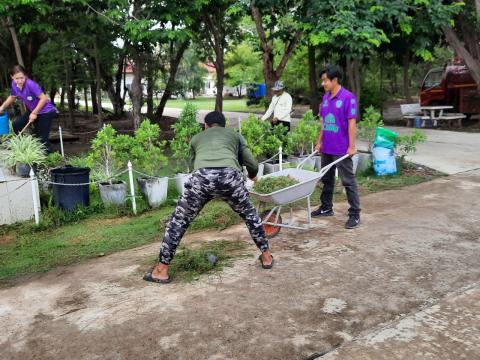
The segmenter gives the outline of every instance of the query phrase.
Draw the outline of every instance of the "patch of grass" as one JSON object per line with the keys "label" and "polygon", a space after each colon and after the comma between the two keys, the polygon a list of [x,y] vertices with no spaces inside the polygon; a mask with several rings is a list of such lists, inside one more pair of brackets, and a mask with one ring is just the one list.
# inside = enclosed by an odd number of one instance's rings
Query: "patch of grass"
{"label": "patch of grass", "polygon": [[[225,266],[232,266],[234,259],[251,255],[243,253],[247,246],[244,242],[239,241],[217,240],[203,244],[197,248],[184,246],[180,246],[169,268],[169,274],[177,281],[190,282],[199,279],[201,275],[212,274],[222,271]],[[156,263],[158,259],[153,259],[152,265]]]}
{"label": "patch of grass", "polygon": [[[133,248],[156,241],[160,242],[163,237],[164,225],[174,209],[173,205],[167,205],[158,209],[149,211],[137,216],[123,215],[102,214],[73,222],[59,227],[50,227],[38,228],[32,224],[18,226],[0,227],[2,236],[10,238],[8,242],[0,243],[0,283],[25,275],[47,271],[55,267],[73,264],[85,259],[106,255],[119,251]],[[238,222],[240,218],[231,210],[227,204],[220,201],[211,201],[204,209],[190,227],[189,231],[197,231],[207,229],[221,229]]]}
{"label": "patch of grass", "polygon": [[[196,107],[200,110],[209,110],[213,111],[215,108],[215,98],[210,98],[200,97],[202,98],[190,99],[186,100],[180,99],[172,99],[167,101],[166,107],[173,108],[183,108],[187,101],[194,103]],[[248,106],[246,104],[246,99],[223,99],[223,111],[242,112],[251,112],[258,111],[262,112],[265,111],[264,107],[260,105]]]}

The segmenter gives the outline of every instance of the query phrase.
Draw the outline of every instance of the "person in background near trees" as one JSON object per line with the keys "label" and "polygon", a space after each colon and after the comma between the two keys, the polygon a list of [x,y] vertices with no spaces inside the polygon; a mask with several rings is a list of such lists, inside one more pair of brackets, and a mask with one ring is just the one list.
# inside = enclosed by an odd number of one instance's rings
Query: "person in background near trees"
{"label": "person in background near trees", "polygon": [[273,265],[273,257],[270,253],[268,241],[260,218],[249,197],[249,193],[245,186],[241,163],[246,166],[249,177],[255,181],[258,170],[258,164],[249,150],[244,146],[240,137],[233,129],[225,128],[226,120],[222,113],[214,110],[205,116],[205,131],[194,136],[190,143],[194,164],[194,170],[191,176],[184,185],[185,189],[177,205],[166,226],[164,238],[160,249],[159,262],[151,272],[145,273],[143,280],[159,283],[168,283],[171,279],[168,274],[168,267],[186,230],[205,205],[211,200],[217,198],[226,201],[234,211],[240,215],[245,222],[253,240],[261,252],[259,259],[264,269],[270,269]]}
{"label": "person in background near trees", "polygon": [[346,154],[351,155],[333,167],[322,177],[323,189],[320,198],[321,204],[319,208],[311,213],[312,217],[329,216],[334,215],[333,206],[333,195],[335,183],[335,168],[337,168],[343,185],[346,190],[347,199],[350,206],[348,212],[349,216],[345,226],[348,230],[360,226],[360,203],[357,184],[353,170],[352,156],[356,154],[356,122],[358,110],[356,96],[341,86],[343,74],[339,66],[332,66],[321,70],[320,77],[325,91],[320,108],[320,112],[322,125],[315,149],[321,153],[321,167],[326,166]]}
{"label": "person in background near trees", "polygon": [[56,108],[48,98],[37,83],[28,77],[23,66],[17,65],[13,67],[10,73],[12,79],[11,90],[11,94],[0,107],[0,113],[3,113],[5,109],[9,107],[17,98],[23,101],[27,110],[22,116],[13,122],[13,129],[16,135],[29,123],[33,123],[35,135],[41,139],[47,150],[47,152],[51,152],[49,137],[51,125],[53,120],[57,115]]}
{"label": "person in background near trees", "polygon": [[272,99],[268,109],[261,119],[262,121],[269,119],[273,115],[271,122],[274,125],[281,124],[285,126],[290,131],[290,121],[291,123],[290,115],[292,111],[292,98],[284,89],[284,84],[280,81],[276,81],[272,90],[274,91],[274,95]]}

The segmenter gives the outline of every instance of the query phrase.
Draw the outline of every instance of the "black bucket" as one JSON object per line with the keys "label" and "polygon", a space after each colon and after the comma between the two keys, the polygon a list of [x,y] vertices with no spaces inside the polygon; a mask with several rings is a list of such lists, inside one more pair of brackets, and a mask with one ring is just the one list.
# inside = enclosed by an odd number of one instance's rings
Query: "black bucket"
{"label": "black bucket", "polygon": [[[67,210],[71,210],[78,206],[89,206],[89,178],[90,168],[85,168],[67,166],[66,167],[51,169],[52,182],[60,184],[56,185],[53,185],[53,193],[56,206]],[[59,185],[61,184],[87,184],[85,185],[72,186],[64,185]]]}

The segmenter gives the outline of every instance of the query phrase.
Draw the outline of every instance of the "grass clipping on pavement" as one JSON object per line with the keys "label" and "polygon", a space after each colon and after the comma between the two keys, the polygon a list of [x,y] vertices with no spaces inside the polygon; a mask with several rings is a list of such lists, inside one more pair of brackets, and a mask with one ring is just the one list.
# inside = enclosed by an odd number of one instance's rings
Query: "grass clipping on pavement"
{"label": "grass clipping on pavement", "polygon": [[[196,248],[184,246],[180,246],[176,254],[169,267],[169,273],[175,281],[191,282],[200,278],[200,276],[207,274],[215,274],[223,270],[224,267],[233,265],[233,260],[239,258],[250,256],[252,255],[245,253],[248,244],[241,241],[217,240],[211,242],[205,243]],[[155,258],[152,263],[156,264],[159,258]]]}
{"label": "grass clipping on pavement", "polygon": [[299,183],[297,180],[290,176],[280,176],[276,177],[268,177],[262,178],[256,182],[253,188],[253,191],[260,194],[267,194],[286,188]]}

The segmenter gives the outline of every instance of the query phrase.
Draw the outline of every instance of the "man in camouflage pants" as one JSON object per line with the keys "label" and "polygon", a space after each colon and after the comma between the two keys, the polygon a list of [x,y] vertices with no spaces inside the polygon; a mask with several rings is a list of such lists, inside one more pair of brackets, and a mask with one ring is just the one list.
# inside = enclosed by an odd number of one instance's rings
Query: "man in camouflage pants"
{"label": "man in camouflage pants", "polygon": [[257,246],[261,251],[260,261],[264,269],[270,269],[273,265],[273,258],[269,251],[268,241],[259,217],[250,199],[244,181],[239,162],[240,157],[248,172],[250,178],[254,180],[258,169],[258,164],[249,150],[243,146],[238,134],[234,130],[225,128],[225,117],[219,112],[215,111],[208,114],[205,118],[205,131],[194,136],[190,144],[194,159],[194,171],[189,179],[185,184],[185,190],[167,224],[163,241],[160,248],[159,263],[151,272],[147,272],[144,276],[144,280],[160,283],[169,283],[171,279],[168,274],[168,267],[174,256],[177,248],[188,227],[198,214],[206,203],[213,199],[221,199],[225,201],[244,219],[251,236]]}

